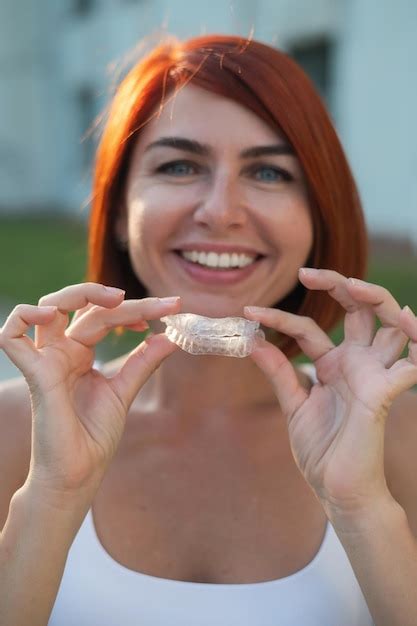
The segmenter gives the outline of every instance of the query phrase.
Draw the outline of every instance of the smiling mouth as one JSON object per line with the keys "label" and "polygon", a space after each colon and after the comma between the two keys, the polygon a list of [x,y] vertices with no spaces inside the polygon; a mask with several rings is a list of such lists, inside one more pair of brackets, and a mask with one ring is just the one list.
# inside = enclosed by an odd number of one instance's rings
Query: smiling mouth
{"label": "smiling mouth", "polygon": [[241,253],[221,253],[196,251],[174,250],[175,253],[185,261],[198,267],[221,272],[240,270],[249,266],[253,265],[258,261],[265,257],[261,254],[256,255]]}

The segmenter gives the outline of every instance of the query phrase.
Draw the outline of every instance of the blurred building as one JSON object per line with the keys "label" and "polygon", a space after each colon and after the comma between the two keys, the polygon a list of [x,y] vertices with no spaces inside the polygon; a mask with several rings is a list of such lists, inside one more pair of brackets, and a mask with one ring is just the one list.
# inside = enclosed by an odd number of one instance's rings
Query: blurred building
{"label": "blurred building", "polygon": [[417,246],[417,106],[417,3],[413,0],[228,0],[193,3],[185,0],[39,0],[0,0],[0,212],[55,210],[82,214],[82,206],[89,198],[91,163],[96,137],[84,134],[107,104],[113,69],[117,71],[118,63],[142,38],[164,30],[179,36],[189,36],[212,32],[247,34],[290,52],[314,79],[328,105],[358,181],[369,224],[373,231],[411,237]]}

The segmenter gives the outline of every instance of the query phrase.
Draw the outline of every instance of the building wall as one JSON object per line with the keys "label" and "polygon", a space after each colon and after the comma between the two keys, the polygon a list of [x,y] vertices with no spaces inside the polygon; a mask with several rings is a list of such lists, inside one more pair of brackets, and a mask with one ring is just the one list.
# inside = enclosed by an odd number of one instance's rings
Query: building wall
{"label": "building wall", "polygon": [[32,197],[39,193],[39,161],[40,153],[39,134],[43,121],[43,112],[41,108],[43,93],[43,87],[41,78],[43,61],[43,48],[40,40],[36,14],[31,0],[21,0],[18,8],[14,0],[2,0],[0,12],[0,78],[1,82],[0,115],[0,204],[4,205],[30,202]]}
{"label": "building wall", "polygon": [[[309,46],[321,41],[330,42],[330,63],[325,97],[358,181],[371,230],[413,235],[417,244],[417,120],[417,82],[415,78],[415,60],[417,56],[417,4],[412,0],[252,0],[212,0],[208,3],[191,3],[186,0],[91,0],[89,10],[86,0],[42,0],[35,4],[29,0],[2,0],[0,32],[0,210],[59,210],[80,213],[90,191],[90,170],[93,141],[81,137],[108,100],[110,82],[122,59],[145,37],[144,45],[150,45],[163,30],[184,37],[215,31],[249,35],[287,50],[303,50],[308,54]],[[84,5],[85,13],[77,13],[76,8]]]}
{"label": "building wall", "polygon": [[357,0],[347,5],[340,41],[336,90],[338,127],[350,158],[366,206],[369,223],[373,230],[397,233],[409,233],[417,244],[417,108],[417,3],[412,0],[383,1],[378,4],[375,0]]}

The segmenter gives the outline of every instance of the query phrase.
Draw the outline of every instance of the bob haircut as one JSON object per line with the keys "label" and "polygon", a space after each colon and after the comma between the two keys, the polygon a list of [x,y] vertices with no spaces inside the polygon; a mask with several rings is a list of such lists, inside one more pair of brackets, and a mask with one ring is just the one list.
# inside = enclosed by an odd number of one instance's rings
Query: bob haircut
{"label": "bob haircut", "polygon": [[[161,43],[131,69],[119,85],[109,109],[108,119],[96,154],[89,233],[89,253],[87,280],[120,287],[126,291],[126,298],[141,298],[146,296],[145,289],[132,270],[128,252],[120,250],[116,240],[114,222],[123,202],[130,155],[144,125],[158,115],[164,105],[180,89],[189,83],[228,98],[248,108],[274,129],[282,132],[293,148],[306,178],[314,232],[314,241],[307,266],[332,269],[348,277],[364,278],[367,259],[367,233],[359,195],[347,160],[326,108],[311,81],[300,67],[286,54],[265,44],[238,36],[205,35],[182,42],[172,37]],[[313,319],[327,332],[343,317],[344,311],[326,292],[307,290],[299,281],[294,290],[275,306]],[[266,336],[291,359],[301,352],[294,339],[280,335],[274,331]]]}

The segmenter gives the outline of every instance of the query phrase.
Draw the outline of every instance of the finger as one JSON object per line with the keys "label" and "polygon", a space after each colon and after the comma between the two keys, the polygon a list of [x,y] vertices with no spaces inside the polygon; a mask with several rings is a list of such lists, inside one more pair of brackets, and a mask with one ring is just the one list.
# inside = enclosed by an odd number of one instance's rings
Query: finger
{"label": "finger", "polygon": [[344,323],[344,341],[361,346],[371,346],[374,339],[376,322],[374,313],[370,307],[366,306],[361,306],[356,310],[346,312]]}
{"label": "finger", "polygon": [[299,274],[300,281],[309,289],[327,291],[331,297],[337,301],[346,311],[344,323],[344,338],[346,342],[352,343],[363,346],[371,346],[375,333],[375,318],[371,307],[355,299],[350,292],[348,288],[349,280],[337,271],[311,268],[301,268]]}
{"label": "finger", "polygon": [[399,328],[380,328],[377,332],[373,344],[373,348],[379,352],[381,362],[388,368],[392,366],[397,360],[408,343],[408,339],[404,332]]}
{"label": "finger", "polygon": [[38,360],[38,352],[33,341],[26,334],[30,327],[36,325],[46,325],[51,324],[57,313],[57,308],[49,306],[41,307],[33,305],[23,304],[19,304],[13,310],[6,320],[3,326],[0,330],[0,346],[11,360],[22,372],[25,376],[29,373],[29,369]]}
{"label": "finger", "polygon": [[347,282],[347,288],[351,296],[357,301],[371,306],[380,320],[383,327],[398,327],[401,308],[399,304],[388,290],[382,286],[370,283],[354,278],[350,278]]}
{"label": "finger", "polygon": [[177,313],[180,307],[180,298],[161,298],[147,298],[138,300],[126,300],[114,309],[105,309],[101,307],[93,307],[67,329],[66,335],[86,346],[93,346],[103,339],[114,327],[123,326],[143,331],[148,327],[146,320],[158,319],[165,315]]}
{"label": "finger", "polygon": [[400,325],[403,330],[407,336],[413,343],[417,343],[417,317],[408,305],[402,309],[400,316]]}
{"label": "finger", "polygon": [[280,349],[263,339],[257,338],[255,347],[250,356],[271,382],[284,415],[289,418],[296,412],[306,399],[308,395],[307,391],[301,386],[296,373],[294,367]]}
{"label": "finger", "polygon": [[73,317],[72,315],[71,324],[75,321],[94,306],[98,306],[94,303],[90,301],[86,306],[82,308],[75,311]]}
{"label": "finger", "polygon": [[409,307],[404,307],[401,313],[399,322],[401,327],[410,340],[407,357],[399,360],[388,370],[388,377],[394,390],[395,395],[402,393],[417,384],[417,319]]}
{"label": "finger", "polygon": [[[87,284],[98,285],[104,287],[105,291],[105,297],[100,299],[100,292],[97,293],[97,298],[91,298],[89,302],[85,306],[81,308],[76,310],[72,319],[74,321],[95,305],[99,305],[103,306],[107,308],[112,308],[118,305],[122,296],[124,297],[125,291],[121,289],[102,285],[97,283],[84,283]],[[109,300],[109,296],[113,298],[112,300]]]}
{"label": "finger", "polygon": [[160,334],[152,335],[144,340],[140,345],[131,352],[121,369],[116,375],[109,379],[109,383],[127,411],[135,398],[144,384],[159,366],[163,360],[179,348],[168,339],[164,333]]}
{"label": "finger", "polygon": [[[81,317],[88,311],[98,305],[92,304],[94,303],[90,303],[85,307],[76,311],[71,320],[71,325]],[[137,331],[142,331],[147,330],[149,327],[145,320],[137,324],[127,325],[126,323],[125,328]]]}
{"label": "finger", "polygon": [[295,339],[301,349],[312,361],[316,361],[335,347],[334,343],[312,318],[297,315],[277,309],[257,307],[244,307],[244,313],[247,318],[258,321],[262,324],[278,331]]}
{"label": "finger", "polygon": [[54,305],[58,307],[60,315],[57,315],[54,323],[47,327],[36,329],[35,336],[35,345],[40,346],[53,342],[57,337],[61,337],[68,325],[69,317],[67,313],[81,309],[85,309],[90,304],[111,308],[118,306],[124,297],[124,291],[122,290],[96,283],[89,282],[68,286],[58,291],[41,297],[38,304],[41,306],[50,305]]}
{"label": "finger", "polygon": [[384,287],[356,279],[349,279],[348,284],[348,289],[352,296],[358,301],[364,303],[371,308],[381,321],[382,328],[378,330],[374,338],[372,345],[380,354],[386,367],[390,367],[398,358],[407,344],[408,340],[407,336],[400,327],[400,320],[401,308],[399,304],[389,291]]}
{"label": "finger", "polygon": [[[136,323],[130,324],[127,323],[123,325],[120,325],[121,330],[122,328],[138,332],[144,332],[149,329],[149,324],[145,321],[147,320],[143,320]],[[76,322],[83,314],[95,307],[99,309],[100,308],[93,304],[89,304],[89,305],[78,311],[76,313],[73,317],[70,325],[72,326],[75,320]]]}
{"label": "finger", "polygon": [[55,305],[62,310],[68,312],[77,310],[87,306],[90,302],[101,306],[111,306],[110,301],[115,307],[119,303],[124,296],[124,291],[113,287],[105,286],[98,283],[88,282],[68,286],[58,291],[42,296],[39,301],[39,306],[50,305]]}

